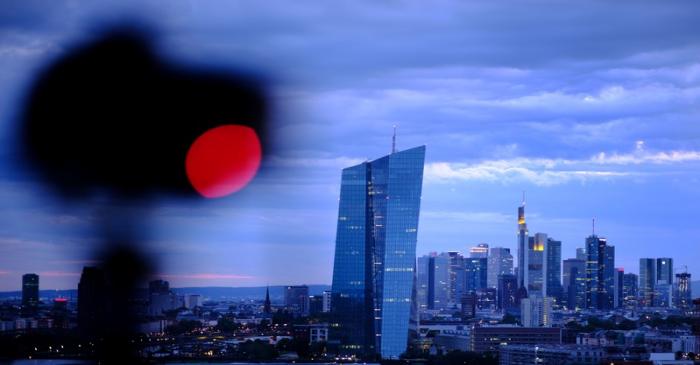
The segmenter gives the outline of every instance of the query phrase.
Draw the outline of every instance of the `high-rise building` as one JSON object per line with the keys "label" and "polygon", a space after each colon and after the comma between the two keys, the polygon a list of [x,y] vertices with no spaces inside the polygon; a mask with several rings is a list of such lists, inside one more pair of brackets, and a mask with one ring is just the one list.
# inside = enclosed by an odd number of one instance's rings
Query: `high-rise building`
{"label": "high-rise building", "polygon": [[585,247],[583,248],[576,248],[576,259],[582,260],[585,261],[587,260],[587,256],[586,249]]}
{"label": "high-rise building", "polygon": [[322,313],[323,305],[323,297],[320,295],[317,295],[313,296],[309,296],[309,314],[313,316]]}
{"label": "high-rise building", "polygon": [[617,268],[615,273],[614,282],[614,292],[613,307],[616,308],[623,306],[624,292],[624,268]]}
{"label": "high-rise building", "polygon": [[691,273],[683,272],[685,273],[679,273],[675,275],[676,279],[675,286],[675,293],[674,297],[675,303],[675,307],[685,311],[690,309],[692,306],[691,277]]}
{"label": "high-rise building", "polygon": [[625,273],[623,276],[623,301],[625,305],[629,305],[636,306],[637,302],[638,292],[638,275],[631,273]]}
{"label": "high-rise building", "polygon": [[481,290],[487,288],[488,266],[488,258],[465,258],[465,289],[467,293],[469,292]]}
{"label": "high-rise building", "polygon": [[561,283],[562,278],[561,265],[562,261],[561,256],[561,241],[559,241],[548,238],[545,247],[545,258],[546,296],[552,297],[559,302],[563,296],[563,289]]}
{"label": "high-rise building", "polygon": [[106,281],[104,272],[101,268],[93,267],[84,267],[80,279],[78,286],[78,327],[81,333],[85,335],[94,335],[104,330],[105,323],[110,312],[109,304],[110,302],[107,297]]}
{"label": "high-rise building", "polygon": [[616,275],[615,260],[615,247],[610,245],[606,245],[604,253],[604,266],[603,270],[604,274],[604,286],[606,294],[604,298],[605,302],[603,308],[611,309],[616,307],[614,300],[615,296],[615,279]]}
{"label": "high-rise building", "polygon": [[29,273],[22,276],[22,312],[23,316],[31,316],[36,315],[38,309],[39,299],[39,275],[33,273]]}
{"label": "high-rise building", "polygon": [[488,258],[489,249],[489,245],[486,243],[481,243],[476,246],[470,248],[470,258]]}
{"label": "high-rise building", "polygon": [[443,253],[439,255],[436,253],[433,253],[417,258],[416,276],[417,282],[417,306],[421,309],[443,309],[449,307],[450,297],[450,281],[452,277],[450,272],[451,264],[449,254]]}
{"label": "high-rise building", "polygon": [[581,309],[586,307],[586,260],[571,258],[563,261],[563,290],[565,294],[567,303],[567,308],[572,309]]}
{"label": "high-rise building", "polygon": [[517,274],[518,286],[527,289],[527,285],[528,279],[527,275],[529,244],[529,234],[525,218],[525,198],[523,193],[523,200],[521,205],[518,209],[518,227],[517,250],[518,259],[517,262],[518,267]]}
{"label": "high-rise building", "polygon": [[332,319],[329,344],[337,346],[340,353],[355,354],[364,357],[372,357],[378,354],[383,358],[398,358],[407,348],[415,300],[416,244],[425,151],[425,146],[394,153],[384,157],[344,169],[342,173],[333,278],[331,307]]}
{"label": "high-rise building", "polygon": [[292,309],[296,313],[302,315],[309,315],[309,289],[307,285],[294,285],[292,286],[287,286],[285,289],[285,307]]}
{"label": "high-rise building", "polygon": [[331,302],[332,298],[331,291],[329,290],[324,290],[322,296],[323,300],[322,301],[322,312],[327,313],[331,311]]}
{"label": "high-rise building", "polygon": [[148,314],[152,316],[160,316],[170,311],[186,305],[186,303],[180,303],[178,296],[173,293],[170,289],[168,281],[160,280],[154,280],[149,283],[149,295]]}
{"label": "high-rise building", "polygon": [[673,285],[668,283],[664,280],[657,283],[655,289],[655,295],[653,303],[654,307],[671,307],[673,304]]}
{"label": "high-rise building", "polygon": [[449,303],[454,304],[459,303],[464,292],[465,286],[465,259],[459,252],[451,251],[447,253],[449,260]]}
{"label": "high-rise building", "polygon": [[660,307],[669,307],[673,305],[673,300],[672,296],[673,292],[673,282],[674,277],[673,262],[673,258],[656,258],[656,274],[657,274],[655,290],[655,299],[653,305]]}
{"label": "high-rise building", "polygon": [[593,234],[586,238],[586,251],[587,255],[586,268],[586,307],[591,308],[604,310],[613,308],[614,274],[614,248],[607,245],[607,239]]}
{"label": "high-rise building", "polygon": [[517,298],[517,281],[515,275],[509,274],[502,274],[498,276],[497,306],[502,312],[507,312],[519,309],[519,304]]}
{"label": "high-rise building", "polygon": [[463,295],[461,299],[461,309],[463,318],[474,318],[476,314],[477,293],[470,292]]}
{"label": "high-rise building", "polygon": [[550,327],[552,320],[552,297],[531,296],[521,301],[521,318],[523,327]]}
{"label": "high-rise building", "polygon": [[546,233],[536,233],[534,237],[529,237],[527,255],[528,259],[526,272],[527,272],[526,288],[530,296],[545,296],[547,292],[547,282],[545,272],[546,267],[545,252],[545,248],[548,239]]}
{"label": "high-rise building", "polygon": [[656,260],[652,258],[640,258],[639,277],[639,284],[638,288],[639,290],[640,304],[644,306],[653,306],[655,298],[656,278],[657,278],[656,269]]}
{"label": "high-rise building", "polygon": [[657,284],[672,284],[674,279],[673,258],[656,258],[656,269],[657,279],[656,277]]}
{"label": "high-rise building", "polygon": [[498,288],[498,277],[501,275],[513,273],[513,257],[510,252],[510,248],[496,247],[490,248],[490,254],[488,258],[487,273],[487,286],[491,288]]}

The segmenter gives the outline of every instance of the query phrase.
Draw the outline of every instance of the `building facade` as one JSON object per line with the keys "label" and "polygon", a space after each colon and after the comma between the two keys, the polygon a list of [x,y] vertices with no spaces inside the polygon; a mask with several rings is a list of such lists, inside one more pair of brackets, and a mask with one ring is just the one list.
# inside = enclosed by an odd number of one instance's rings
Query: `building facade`
{"label": "building facade", "polygon": [[416,244],[425,151],[426,147],[422,146],[384,156],[376,160],[344,169],[342,175],[334,264],[331,307],[330,344],[336,346],[340,352],[365,357],[398,358],[407,348],[410,326],[414,315],[415,294]]}
{"label": "building facade", "polygon": [[513,257],[509,248],[499,247],[494,247],[490,249],[490,253],[488,257],[487,278],[487,286],[491,288],[498,288],[498,278],[500,275],[513,274]]}
{"label": "building facade", "polygon": [[518,287],[517,286],[517,280],[514,274],[503,274],[498,276],[497,303],[497,308],[505,313],[519,310],[519,304],[517,296]]}
{"label": "building facade", "polygon": [[563,290],[565,294],[567,308],[572,309],[582,309],[586,307],[586,261],[576,258],[563,260]]}
{"label": "building facade", "polygon": [[563,290],[561,282],[562,278],[562,267],[561,250],[562,242],[548,237],[545,247],[545,265],[546,291],[545,295],[554,298],[558,301],[560,301],[563,295]]}
{"label": "building facade", "polygon": [[656,260],[652,258],[640,258],[639,273],[639,283],[638,287],[639,291],[639,301],[642,306],[652,306],[655,298],[656,280],[657,276],[656,271]]}
{"label": "building facade", "polygon": [[606,238],[593,234],[586,238],[586,253],[587,257],[586,266],[586,308],[605,310],[612,309],[614,296],[614,247],[608,246]]}
{"label": "building facade", "polygon": [[35,315],[37,313],[39,301],[39,275],[33,273],[29,273],[22,276],[22,314],[26,317]]}

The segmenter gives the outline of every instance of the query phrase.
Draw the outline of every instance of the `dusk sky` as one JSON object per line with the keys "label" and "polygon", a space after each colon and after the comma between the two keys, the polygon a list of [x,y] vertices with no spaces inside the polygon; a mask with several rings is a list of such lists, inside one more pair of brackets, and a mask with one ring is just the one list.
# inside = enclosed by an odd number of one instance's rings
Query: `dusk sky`
{"label": "dusk sky", "polygon": [[135,20],[155,30],[157,51],[172,63],[229,70],[249,70],[268,79],[273,107],[274,152],[264,163],[264,171],[244,190],[228,198],[200,202],[160,199],[151,203],[143,224],[150,229],[142,248],[159,260],[158,274],[176,286],[241,286],[331,283],[341,168],[390,153],[392,125],[398,125],[397,148],[403,149],[426,144],[426,161],[418,239],[418,254],[451,250],[464,252],[480,242],[516,249],[517,207],[525,190],[529,233],[544,232],[562,241],[562,259],[572,257],[591,232],[591,219],[596,216],[596,232],[616,247],[616,266],[637,273],[640,257],[674,257],[676,269],[686,265],[696,280],[700,275],[700,44],[700,2],[460,2],[382,1],[378,2],[254,1],[150,1],[142,2],[6,1],[0,11],[0,222],[0,290],[19,290],[23,272],[40,273],[42,288],[76,288],[82,266],[89,265],[101,242],[94,228],[104,220],[100,203],[70,204],[52,199],[52,193],[23,171],[20,158],[12,151],[19,106],[37,72],[74,46],[93,39],[104,26]]}

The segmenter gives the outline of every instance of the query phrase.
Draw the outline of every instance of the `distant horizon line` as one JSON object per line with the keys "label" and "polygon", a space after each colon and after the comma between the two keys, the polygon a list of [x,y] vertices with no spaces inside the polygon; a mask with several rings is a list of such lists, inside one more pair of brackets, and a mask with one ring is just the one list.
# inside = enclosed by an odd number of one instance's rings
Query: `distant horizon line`
{"label": "distant horizon line", "polygon": [[[243,286],[187,286],[171,287],[171,289],[179,289],[202,288],[252,288],[281,287],[298,285],[315,286],[326,286],[330,287],[332,284],[277,284],[275,285],[265,285]],[[38,289],[41,291],[63,291],[76,290],[79,288],[75,288],[59,289],[52,288],[44,289]],[[22,288],[14,290],[0,290],[0,293],[22,292]],[[139,287],[142,289],[146,289],[149,287]]]}

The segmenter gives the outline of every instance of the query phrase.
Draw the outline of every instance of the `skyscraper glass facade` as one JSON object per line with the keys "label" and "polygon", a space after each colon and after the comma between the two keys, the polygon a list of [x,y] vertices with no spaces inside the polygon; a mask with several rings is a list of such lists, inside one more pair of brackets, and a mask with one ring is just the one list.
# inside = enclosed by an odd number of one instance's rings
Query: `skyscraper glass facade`
{"label": "skyscraper glass facade", "polygon": [[513,274],[513,257],[510,252],[509,248],[498,247],[490,248],[490,254],[488,258],[487,279],[487,283],[488,287],[494,288],[498,287],[498,279],[499,275],[508,274]]}
{"label": "skyscraper glass facade", "polygon": [[380,354],[382,358],[397,358],[407,349],[410,317],[415,300],[414,290],[416,257],[416,244],[425,148],[423,146],[391,154],[373,161],[344,169],[342,176],[331,301],[332,308],[331,341],[339,346],[341,352],[369,356]]}
{"label": "skyscraper glass facade", "polygon": [[614,246],[608,246],[606,238],[600,237],[594,234],[586,238],[586,307],[597,309],[610,309],[613,307],[614,293]]}
{"label": "skyscraper glass facade", "polygon": [[656,286],[656,260],[652,258],[641,258],[639,268],[639,294],[641,303],[639,304],[646,306],[652,306],[655,295],[654,291]]}
{"label": "skyscraper glass facade", "polygon": [[545,257],[546,293],[547,296],[555,298],[557,301],[561,300],[563,291],[561,283],[562,278],[561,271],[561,245],[562,247],[561,241],[559,241],[548,238],[545,247]]}

